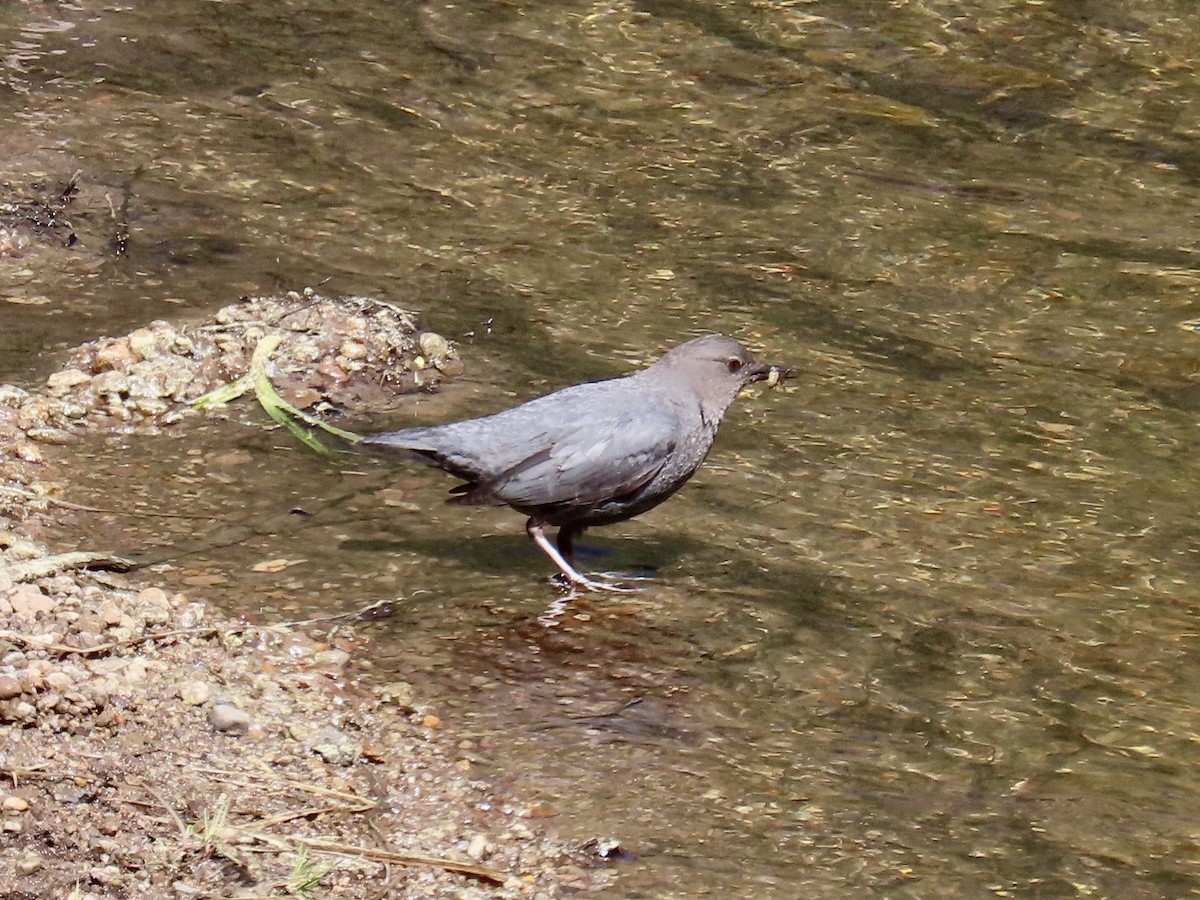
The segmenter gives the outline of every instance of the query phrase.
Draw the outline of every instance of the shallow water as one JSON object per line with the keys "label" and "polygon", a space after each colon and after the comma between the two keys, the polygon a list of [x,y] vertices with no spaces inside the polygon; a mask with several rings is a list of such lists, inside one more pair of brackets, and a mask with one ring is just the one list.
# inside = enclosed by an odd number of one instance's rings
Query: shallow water
{"label": "shallow water", "polygon": [[[661,578],[633,598],[583,597],[548,623],[547,567],[510,511],[443,507],[444,475],[344,458],[318,459],[243,415],[152,438],[121,436],[84,445],[72,500],[123,511],[79,523],[119,550],[159,563],[163,579],[256,616],[292,618],[395,598],[394,615],[376,622],[378,676],[414,679],[484,772],[537,802],[549,828],[577,838],[616,835],[626,851],[621,896],[1178,897],[1198,893],[1200,542],[1196,529],[1200,336],[1179,326],[1200,317],[1195,222],[1200,208],[1194,56],[1200,21],[1189,3],[643,3],[626,4],[210,4],[194,8],[9,5],[0,21],[6,52],[0,113],[17,119],[0,182],[58,184],[83,167],[72,249],[47,238],[0,268],[0,373],[48,372],[54,346],[223,305],[241,293],[322,284],[323,292],[371,292],[423,310],[431,326],[461,341],[469,376],[375,425],[478,414],[573,381],[623,373],[693,331],[732,332],[804,372],[781,392],[754,392],[731,410],[708,467],[671,502],[638,520],[588,534],[597,568],[655,567]],[[114,258],[106,193],[118,209],[128,181],[129,253]]]}

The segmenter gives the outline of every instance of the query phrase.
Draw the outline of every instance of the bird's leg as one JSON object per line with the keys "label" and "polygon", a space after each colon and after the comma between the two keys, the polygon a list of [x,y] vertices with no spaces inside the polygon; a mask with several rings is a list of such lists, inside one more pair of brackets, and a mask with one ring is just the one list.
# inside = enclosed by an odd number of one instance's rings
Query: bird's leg
{"label": "bird's leg", "polygon": [[[559,529],[556,542],[559,550],[565,560],[573,566],[575,565],[574,552],[574,539],[582,533],[585,528],[578,526],[564,526]],[[628,573],[597,572],[591,570],[586,577],[590,580],[598,580],[612,584],[619,584],[630,581],[648,581],[653,579],[640,575]],[[626,585],[624,589],[628,591],[637,590]]]}
{"label": "bird's leg", "polygon": [[567,526],[561,526],[557,534],[556,543],[559,551],[562,557],[567,563],[573,567],[575,563],[574,554],[574,537],[583,532],[582,528]]}
{"label": "bird's leg", "polygon": [[558,538],[559,547],[552,544],[543,532],[543,524],[535,518],[530,518],[526,524],[526,530],[530,537],[555,564],[573,587],[579,587],[591,591],[630,592],[630,588],[591,580],[576,570],[560,548],[564,548],[570,554],[573,536],[569,528],[565,540],[561,529]]}

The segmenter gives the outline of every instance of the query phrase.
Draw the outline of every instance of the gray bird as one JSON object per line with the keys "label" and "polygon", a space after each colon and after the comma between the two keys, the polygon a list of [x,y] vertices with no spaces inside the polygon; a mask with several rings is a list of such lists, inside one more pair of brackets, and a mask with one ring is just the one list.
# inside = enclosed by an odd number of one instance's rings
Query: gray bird
{"label": "gray bird", "polygon": [[[707,455],[723,415],[742,389],[752,382],[766,380],[771,384],[795,374],[792,368],[759,362],[736,339],[710,334],[676,346],[648,368],[627,376],[572,386],[493,415],[429,427],[419,427],[364,437],[362,446],[381,451],[408,451],[467,482],[453,489],[450,502],[475,505],[508,505],[529,516],[525,529],[531,538],[551,559],[572,586],[591,590],[624,590],[628,588],[587,578],[574,567],[573,541],[585,528],[629,519],[662,503],[692,477]],[[555,547],[542,532],[547,524],[559,527]]]}

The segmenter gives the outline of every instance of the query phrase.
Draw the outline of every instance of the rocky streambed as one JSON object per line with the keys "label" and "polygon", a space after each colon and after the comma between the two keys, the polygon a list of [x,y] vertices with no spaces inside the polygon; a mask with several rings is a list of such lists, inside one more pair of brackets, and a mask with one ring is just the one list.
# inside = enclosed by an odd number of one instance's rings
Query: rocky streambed
{"label": "rocky streambed", "polygon": [[595,847],[567,847],[546,836],[536,809],[475,775],[482,738],[456,739],[408,682],[374,683],[357,661],[371,654],[372,637],[351,615],[269,624],[235,621],[195,592],[166,588],[106,551],[98,534],[93,546],[49,547],[40,538],[44,524],[71,509],[72,443],[89,430],[186,428],[199,413],[193,401],[244,374],[260,341],[278,341],[266,373],[284,400],[301,409],[378,407],[406,391],[427,389],[462,370],[454,349],[438,335],[420,332],[410,313],[371,298],[328,298],[310,291],[242,301],[186,328],[159,321],[123,337],[97,340],[74,350],[42,386],[0,386],[0,897],[118,898],[311,896],[372,897],[552,897],[604,888],[613,876]]}

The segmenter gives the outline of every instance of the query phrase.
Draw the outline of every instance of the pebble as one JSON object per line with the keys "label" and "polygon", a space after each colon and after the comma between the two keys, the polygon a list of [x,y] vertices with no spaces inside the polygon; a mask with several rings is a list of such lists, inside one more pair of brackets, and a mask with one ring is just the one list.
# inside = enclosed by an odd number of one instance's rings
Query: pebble
{"label": "pebble", "polygon": [[104,624],[108,626],[116,626],[121,624],[125,616],[121,607],[111,598],[105,598],[101,603],[99,609],[99,615]]}
{"label": "pebble", "polygon": [[44,676],[44,680],[47,686],[51,689],[58,692],[65,692],[73,686],[74,680],[71,676],[61,671],[53,671],[48,673]]}
{"label": "pebble", "polygon": [[367,347],[362,344],[355,341],[348,340],[343,342],[339,350],[340,355],[349,360],[361,360],[366,358],[368,354]]}
{"label": "pebble", "polygon": [[429,331],[420,333],[417,339],[418,345],[422,353],[435,367],[439,367],[451,351],[448,341],[442,335]]}
{"label": "pebble", "polygon": [[169,606],[170,600],[165,590],[157,587],[149,587],[140,591],[136,596],[136,600],[141,603]]}
{"label": "pebble", "polygon": [[64,446],[71,443],[74,439],[70,432],[58,427],[42,426],[35,426],[27,429],[26,434],[28,438],[47,444]]}
{"label": "pebble", "polygon": [[29,803],[21,797],[14,795],[8,795],[0,804],[0,809],[7,813],[17,813],[29,810]]}
{"label": "pebble", "polygon": [[64,394],[73,387],[91,382],[92,376],[78,369],[72,368],[52,373],[47,380],[47,386],[51,393],[58,395]]}
{"label": "pebble", "polygon": [[29,441],[21,441],[17,443],[15,450],[17,456],[25,462],[34,463],[40,463],[44,461],[43,455],[40,449],[33,443]]}
{"label": "pebble", "polygon": [[126,667],[123,674],[124,681],[129,684],[137,684],[145,680],[147,673],[147,664],[145,660],[139,657],[134,657]]}
{"label": "pebble", "polygon": [[189,602],[180,612],[178,616],[178,624],[180,628],[187,629],[194,628],[198,626],[204,621],[206,609],[203,603],[195,602]]}
{"label": "pebble", "polygon": [[170,610],[169,607],[161,606],[151,604],[147,604],[138,608],[137,612],[138,616],[146,626],[160,626],[169,624],[171,620]]}
{"label": "pebble", "polygon": [[110,369],[95,376],[92,380],[91,387],[97,394],[127,394],[129,390],[129,377],[123,372]]}
{"label": "pebble", "polygon": [[14,614],[30,619],[34,618],[38,613],[50,613],[56,608],[53,600],[45,595],[35,584],[23,584],[18,586],[10,593],[9,600]]}
{"label": "pebble", "polygon": [[192,706],[204,705],[212,696],[211,686],[205,682],[196,680],[187,680],[178,685],[178,695],[183,702]]}
{"label": "pebble", "polygon": [[129,348],[134,355],[144,360],[153,360],[158,354],[158,343],[156,335],[150,329],[142,328],[129,333],[127,340]]}
{"label": "pebble", "polygon": [[28,392],[11,384],[0,384],[0,406],[18,407],[30,397]]}
{"label": "pebble", "polygon": [[0,700],[6,700],[18,696],[22,693],[22,687],[20,681],[12,675],[6,674],[0,675]]}
{"label": "pebble", "polygon": [[44,859],[38,854],[31,851],[27,851],[18,856],[15,862],[15,867],[19,875],[31,875],[39,871],[44,866]]}
{"label": "pebble", "polygon": [[361,753],[361,745],[350,737],[332,726],[327,726],[320,729],[309,741],[309,749],[331,765],[348,766],[354,763]]}
{"label": "pebble", "polygon": [[36,398],[28,401],[20,407],[17,419],[17,427],[29,434],[31,430],[44,426],[50,421],[57,406],[52,400],[45,398]]}
{"label": "pebble", "polygon": [[492,845],[485,836],[481,834],[477,834],[471,840],[466,851],[469,858],[476,861],[483,860],[492,853],[493,849]]}
{"label": "pebble", "polygon": [[325,666],[331,668],[343,668],[348,664],[351,658],[349,652],[336,648],[316,652],[313,657],[314,664],[320,666]]}
{"label": "pebble", "polygon": [[287,724],[286,728],[289,735],[295,740],[308,743],[312,737],[318,730],[305,721],[294,721]]}
{"label": "pebble", "polygon": [[412,711],[415,707],[416,700],[415,691],[411,683],[403,681],[397,681],[383,686],[381,690],[381,696],[384,701],[392,703],[401,709],[407,711]]}
{"label": "pebble", "polygon": [[222,701],[215,703],[209,712],[209,721],[214,730],[223,733],[242,734],[248,731],[251,723],[251,719],[248,713],[231,703]]}
{"label": "pebble", "polygon": [[93,359],[93,367],[96,371],[111,370],[123,371],[135,362],[136,358],[130,348],[127,339],[117,339],[102,346],[97,350]]}

